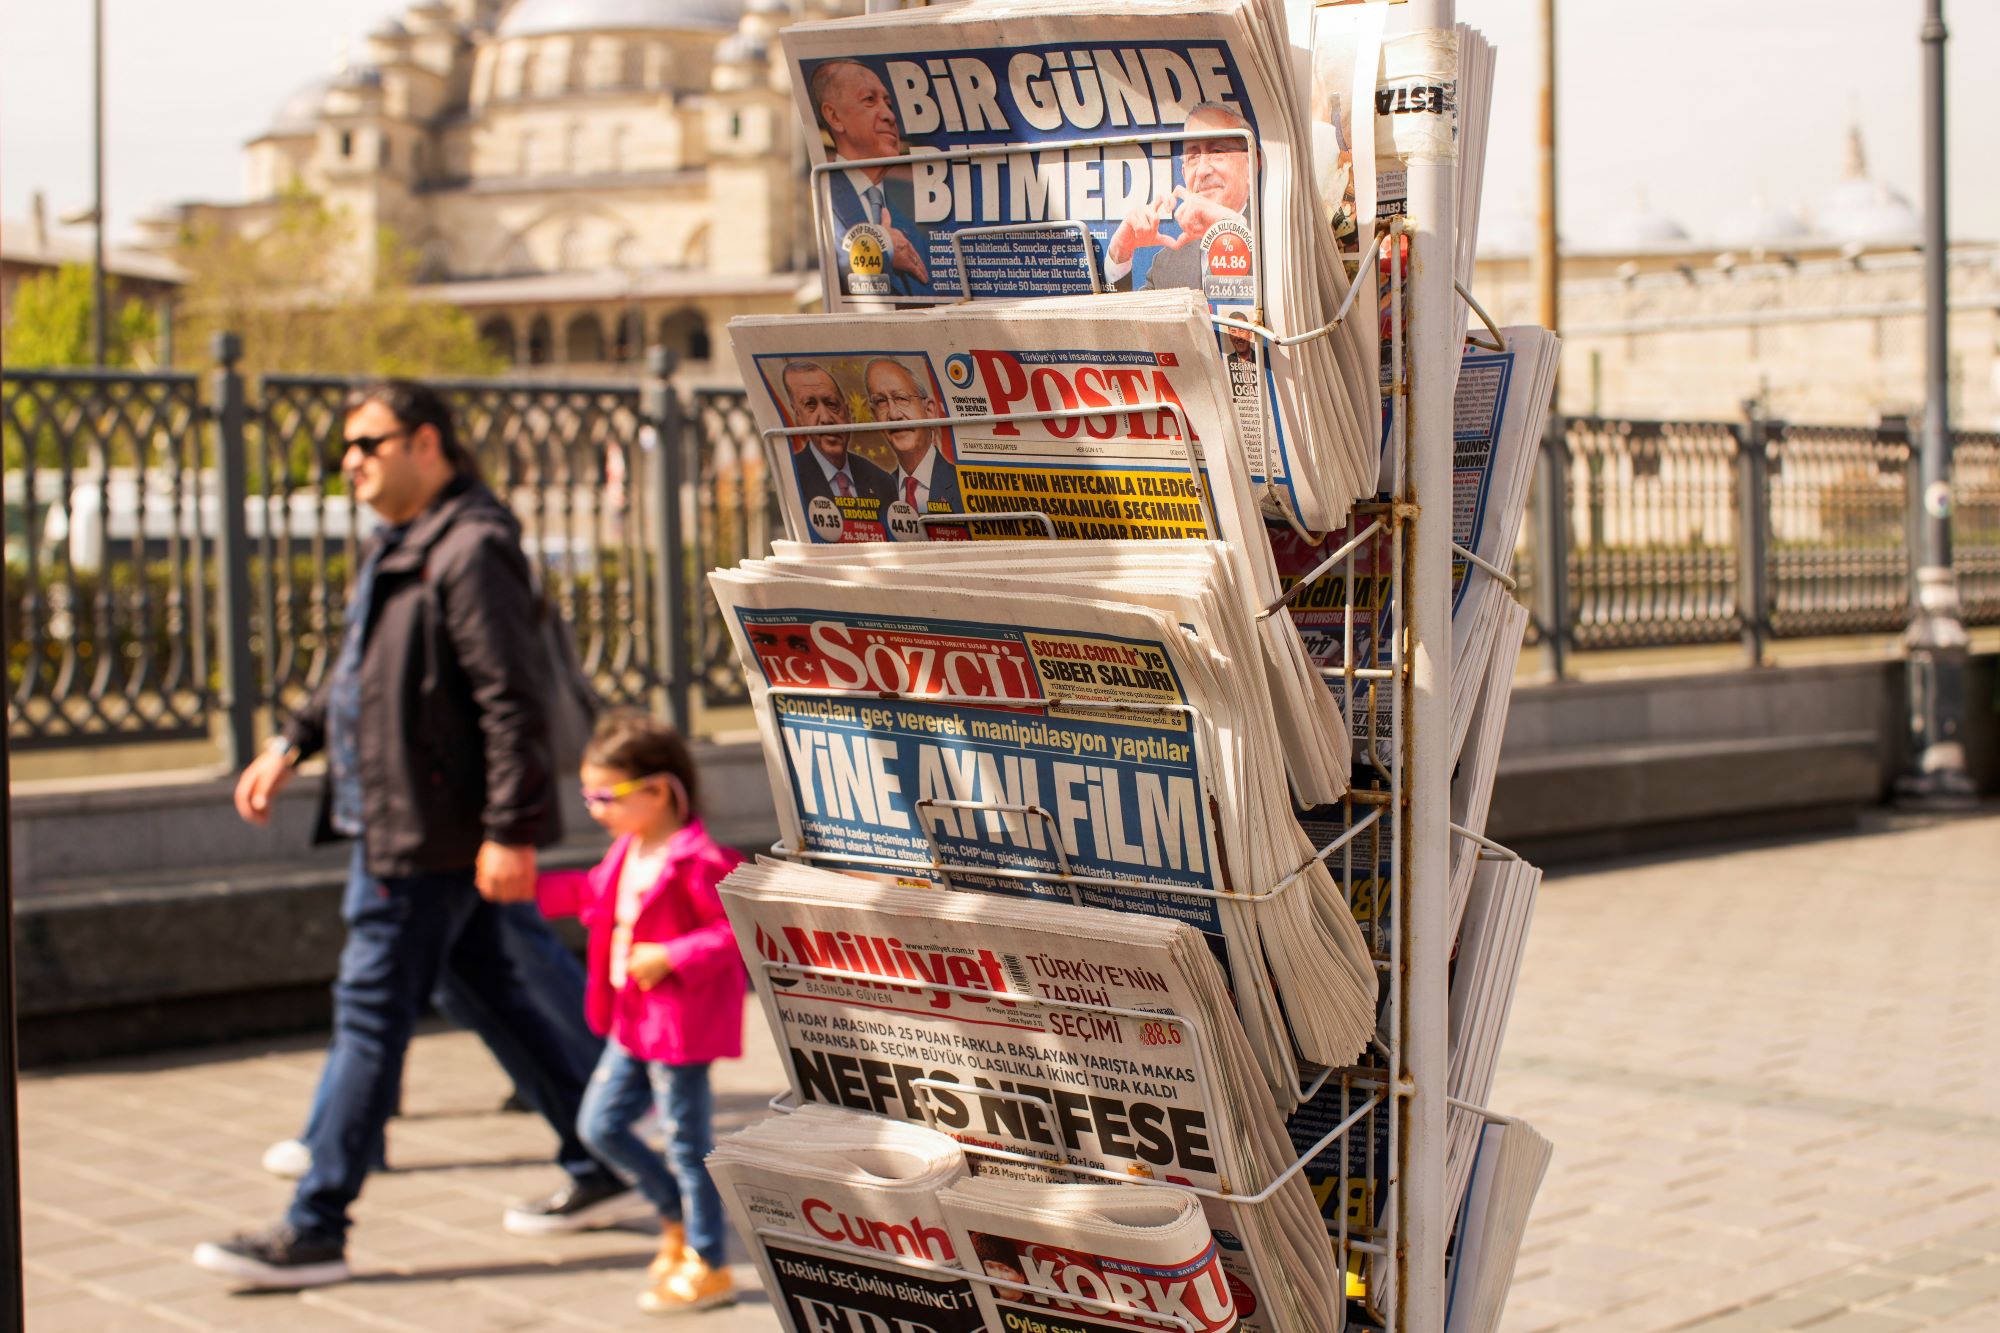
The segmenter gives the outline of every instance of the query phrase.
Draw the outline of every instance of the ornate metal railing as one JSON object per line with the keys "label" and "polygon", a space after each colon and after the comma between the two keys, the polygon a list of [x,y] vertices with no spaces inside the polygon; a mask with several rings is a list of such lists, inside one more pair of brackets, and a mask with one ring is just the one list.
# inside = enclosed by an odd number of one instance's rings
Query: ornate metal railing
{"label": "ornate metal railing", "polygon": [[[350,379],[275,375],[249,386],[226,364],[212,377],[69,371],[8,372],[0,378],[0,429],[5,451],[8,686],[12,743],[32,747],[226,736],[232,755],[247,747],[260,709],[281,716],[311,694],[332,664],[354,555],[372,522],[347,498],[336,458]],[[1900,420],[1871,428],[1583,418],[1566,421],[1556,468],[1541,469],[1536,521],[1529,523],[1514,567],[1541,641],[1570,651],[1742,640],[1755,661],[1769,638],[1896,631],[1907,617],[1912,429]],[[523,522],[524,539],[576,634],[580,659],[608,699],[689,714],[691,703],[722,710],[748,701],[729,638],[703,576],[765,551],[783,528],[754,419],[741,390],[673,390],[659,362],[641,385],[469,380],[442,384],[483,473]],[[2000,623],[2000,435],[1964,431],[1955,436],[1954,549],[1967,623]]]}
{"label": "ornate metal railing", "polygon": [[214,512],[197,380],[192,375],[47,371],[6,374],[0,398],[0,444],[5,460],[7,592],[5,603],[10,728],[15,743],[48,745],[206,737],[215,696],[209,668],[208,571],[215,555],[199,516]]}
{"label": "ornate metal railing", "polygon": [[[1769,639],[1896,632],[1908,621],[1913,425],[1896,417],[1875,426],[1811,426],[1752,418],[1737,423],[1575,418],[1564,421],[1557,468],[1539,470],[1534,520],[1526,524],[1515,562],[1520,596],[1537,612],[1530,637],[1549,651],[1742,641],[1752,661],[1761,661]],[[2000,436],[1981,431],[1954,434],[1954,560],[1967,624],[2000,624]]]}

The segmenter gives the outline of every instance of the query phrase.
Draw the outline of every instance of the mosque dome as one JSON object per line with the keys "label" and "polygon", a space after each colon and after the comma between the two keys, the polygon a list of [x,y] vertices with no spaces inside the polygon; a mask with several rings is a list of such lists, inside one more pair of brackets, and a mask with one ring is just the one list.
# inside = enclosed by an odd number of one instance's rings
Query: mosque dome
{"label": "mosque dome", "polygon": [[731,35],[718,44],[715,51],[716,62],[723,64],[746,64],[761,61],[768,56],[768,45],[754,33],[740,31]]}
{"label": "mosque dome", "polygon": [[1678,222],[1664,214],[1652,211],[1642,197],[1633,211],[1614,217],[1606,226],[1600,249],[1619,253],[1644,252],[1680,249],[1690,242],[1690,235]]}
{"label": "mosque dome", "polygon": [[679,30],[700,29],[734,29],[743,13],[743,0],[517,0],[501,20],[497,34],[502,38],[535,36],[569,32],[647,29]]}
{"label": "mosque dome", "polygon": [[327,95],[334,83],[331,77],[318,77],[295,89],[280,105],[266,133],[272,136],[288,136],[314,133]]}
{"label": "mosque dome", "polygon": [[1771,206],[1761,198],[1756,198],[1746,212],[1726,216],[1716,228],[1715,240],[1727,247],[1754,250],[1771,250],[1800,244],[1808,239],[1809,231],[1802,219],[1793,210]]}
{"label": "mosque dome", "polygon": [[1922,218],[1905,198],[1885,184],[1872,180],[1868,175],[1859,126],[1850,128],[1846,170],[1843,179],[1825,194],[1814,209],[1814,219],[1820,231],[1835,240],[1874,244],[1915,242],[1921,238]]}

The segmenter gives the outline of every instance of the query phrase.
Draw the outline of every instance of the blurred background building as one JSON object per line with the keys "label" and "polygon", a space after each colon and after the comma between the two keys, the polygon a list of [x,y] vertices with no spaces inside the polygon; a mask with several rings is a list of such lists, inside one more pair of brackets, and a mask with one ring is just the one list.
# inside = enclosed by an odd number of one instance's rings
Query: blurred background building
{"label": "blurred background building", "polygon": [[188,228],[211,222],[249,234],[272,225],[288,191],[313,193],[357,222],[342,279],[361,287],[373,279],[383,228],[416,253],[418,292],[471,311],[485,339],[517,367],[598,374],[636,368],[648,343],[668,345],[700,376],[717,360],[722,325],[732,314],[795,310],[814,284],[803,225],[804,159],[775,33],[785,22],[853,8],[827,0],[426,0],[369,33],[335,75],[301,86],[247,144],[248,202],[184,204],[143,224],[150,244],[164,251]]}
{"label": "blurred background building", "polygon": [[[1565,346],[1560,405],[1568,415],[1734,419],[1753,398],[1772,416],[1802,422],[1860,422],[1919,411],[1923,397],[1921,213],[1911,202],[1869,175],[1861,130],[1847,134],[1844,172],[1805,210],[1781,207],[1761,199],[1695,230],[1642,201],[1601,235],[1563,239],[1561,321]],[[2000,429],[2000,245],[1969,243],[1952,246],[1949,257],[1952,420],[1965,429]],[[1496,211],[1489,198],[1482,226],[1475,292],[1499,323],[1535,323],[1536,297],[1529,261],[1536,241],[1532,216]]]}

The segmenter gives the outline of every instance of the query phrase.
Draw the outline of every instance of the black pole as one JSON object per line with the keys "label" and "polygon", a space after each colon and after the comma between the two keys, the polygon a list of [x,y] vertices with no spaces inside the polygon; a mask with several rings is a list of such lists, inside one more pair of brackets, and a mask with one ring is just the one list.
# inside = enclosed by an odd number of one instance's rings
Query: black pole
{"label": "black pole", "polygon": [[1912,617],[1905,635],[1911,766],[1898,783],[1898,800],[1911,805],[1954,808],[1968,805],[1977,793],[1967,771],[1961,735],[1968,640],[1961,619],[1951,548],[1951,444],[1948,391],[1945,45],[1948,37],[1940,0],[1928,0],[1921,36],[1924,60],[1926,363],[1926,392],[1914,503]]}
{"label": "black pole", "polygon": [[690,578],[700,578],[689,568],[685,542],[683,506],[686,444],[679,395],[671,379],[677,361],[673,351],[664,346],[649,349],[643,413],[655,433],[653,482],[658,513],[659,552],[656,568],[656,642],[665,707],[673,726],[692,736],[692,650],[690,636]]}
{"label": "black pole", "polygon": [[13,925],[14,887],[12,873],[9,728],[0,724],[0,1084],[0,1171],[0,1274],[15,1274],[13,1283],[0,1282],[13,1296],[0,1296],[0,1328],[18,1330],[25,1326],[23,1267],[22,1204]]}
{"label": "black pole", "polygon": [[107,363],[107,335],[108,319],[104,245],[105,217],[104,184],[104,0],[93,0],[93,87],[94,93],[93,148],[94,193],[93,198],[93,365],[101,370]]}

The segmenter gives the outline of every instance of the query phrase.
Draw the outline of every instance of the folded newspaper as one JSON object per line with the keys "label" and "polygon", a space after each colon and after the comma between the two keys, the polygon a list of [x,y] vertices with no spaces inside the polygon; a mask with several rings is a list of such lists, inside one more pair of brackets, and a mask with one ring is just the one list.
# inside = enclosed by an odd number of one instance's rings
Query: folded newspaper
{"label": "folded newspaper", "polygon": [[1449,1262],[1446,1333],[1494,1333],[1499,1327],[1533,1202],[1552,1155],[1552,1145],[1524,1121],[1495,1116],[1481,1126],[1473,1181],[1454,1229],[1455,1237]]}
{"label": "folded newspaper", "polygon": [[1236,323],[1218,333],[1261,501],[1318,532],[1339,525],[1355,497],[1372,492],[1379,464],[1373,319],[1351,319],[1288,347],[1273,339],[1324,329],[1341,309],[1349,286],[1317,196],[1294,182],[1311,179],[1311,141],[1281,0],[1106,0],[1081,8],[1070,0],[979,0],[973,3],[796,24],[781,33],[814,167],[812,187],[822,271],[830,276],[830,309],[920,306],[976,298],[1076,295],[1104,287],[1198,291],[1216,315]]}
{"label": "folded newspaper", "polygon": [[1197,927],[1228,971],[1242,1018],[1274,1096],[1296,1097],[1297,1055],[1317,1064],[1344,1064],[1364,1047],[1375,1022],[1376,974],[1346,903],[1293,815],[1286,727],[1326,729],[1307,704],[1275,701],[1225,553],[1212,543],[1058,543],[1032,576],[995,574],[967,558],[996,548],[959,543],[784,548],[778,557],[710,575],[749,679],[785,847],[815,864],[924,877],[952,888],[1082,903],[1170,917]]}
{"label": "folded newspaper", "polygon": [[758,425],[772,443],[773,478],[791,537],[816,543],[1029,537],[1147,539],[1208,537],[1231,541],[1243,551],[1259,598],[1278,595],[1244,444],[1205,305],[1192,291],[1156,291],[1083,300],[997,301],[895,314],[749,316],[732,320],[729,333]]}
{"label": "folded newspaper", "polygon": [[[1450,1060],[1448,1078],[1449,1094],[1460,1102],[1483,1106],[1489,1100],[1517,984],[1542,871],[1521,860],[1491,859],[1479,861],[1452,968],[1449,997]],[[1456,1114],[1447,1123],[1447,1204],[1455,1213],[1464,1196],[1477,1147],[1477,1125]]]}
{"label": "folded newspaper", "polygon": [[970,1266],[994,1281],[978,1286],[979,1303],[988,1329],[1105,1333],[1109,1330],[1142,1330],[1148,1333],[1228,1333],[1231,1329],[1269,1327],[1252,1302],[1239,1302],[1198,1197],[1181,1190],[1112,1184],[1065,1185],[976,1177],[945,1188],[939,1200],[955,1245]]}
{"label": "folded newspaper", "polygon": [[[958,1139],[980,1171],[1031,1179],[1102,1178],[1165,1182],[1199,1191],[1211,1228],[1234,1239],[1222,1265],[1251,1295],[1237,1303],[1273,1333],[1331,1333],[1341,1326],[1331,1256],[1312,1196],[1292,1162],[1279,1111],[1264,1086],[1223,976],[1199,931],[1156,916],[911,887],[783,864],[753,864],[733,871],[719,889],[799,1102],[834,1105],[929,1125]],[[1254,1204],[1231,1199],[1270,1189]]]}
{"label": "folded newspaper", "polygon": [[749,1249],[788,1333],[824,1333],[836,1329],[980,1333],[987,1325],[971,1283],[950,1270],[961,1266],[939,1205],[940,1192],[967,1176],[963,1154],[956,1140],[928,1128],[810,1103],[788,1116],[771,1117],[718,1140],[706,1163],[736,1230]]}
{"label": "folded newspaper", "polygon": [[1484,844],[1477,839],[1486,834],[1518,659],[1529,617],[1527,607],[1511,599],[1502,607],[1499,627],[1492,641],[1487,669],[1472,711],[1466,737],[1451,784],[1451,821],[1453,825],[1449,919],[1455,931],[1462,920]]}
{"label": "folded newspaper", "polygon": [[1407,113],[1440,104],[1450,111],[1455,191],[1456,277],[1470,288],[1482,193],[1483,170],[1495,65],[1493,47],[1479,31],[1460,23],[1452,34],[1412,30],[1409,11],[1394,5],[1286,0],[1291,34],[1310,62],[1309,109],[1316,187],[1350,272],[1361,270],[1365,282],[1381,267],[1361,260],[1381,250],[1380,223],[1407,212],[1407,157],[1430,148],[1436,122]]}
{"label": "folded newspaper", "polygon": [[[1509,571],[1531,488],[1532,471],[1552,391],[1560,342],[1543,328],[1524,326],[1505,329],[1506,352],[1470,348],[1464,353],[1454,402],[1453,487],[1452,678],[1452,754],[1462,745],[1512,590],[1494,571]],[[1391,742],[1387,682],[1345,676],[1345,668],[1379,669],[1393,664],[1394,627],[1390,603],[1395,551],[1387,522],[1365,510],[1348,527],[1313,541],[1280,524],[1266,523],[1282,583],[1291,599],[1287,609],[1309,654],[1338,698],[1364,754],[1386,755]]]}

